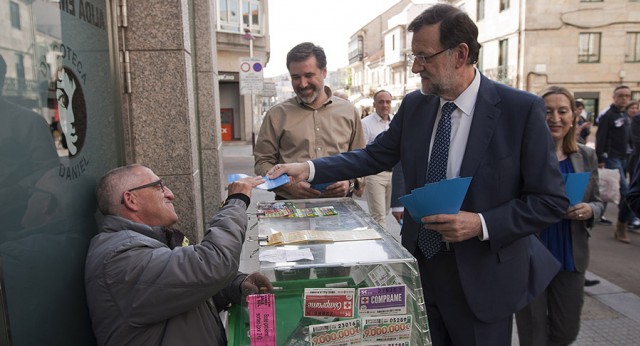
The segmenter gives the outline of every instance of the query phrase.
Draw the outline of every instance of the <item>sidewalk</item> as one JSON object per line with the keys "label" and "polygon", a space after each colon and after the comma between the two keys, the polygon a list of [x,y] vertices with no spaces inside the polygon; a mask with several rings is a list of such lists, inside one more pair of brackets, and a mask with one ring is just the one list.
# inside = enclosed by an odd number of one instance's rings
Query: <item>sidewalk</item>
{"label": "sidewalk", "polygon": [[[640,297],[588,271],[587,278],[600,280],[601,283],[595,286],[585,288],[585,303],[582,313],[581,329],[577,341],[571,345],[579,346],[606,345],[640,345]],[[253,159],[251,145],[245,143],[225,142],[223,146],[224,174],[237,173],[253,174]],[[273,193],[260,190],[254,190],[251,206],[248,211],[250,215],[249,229],[247,233],[247,240],[244,247],[241,260],[241,270],[248,272],[258,270],[258,264],[255,258],[257,251],[257,242],[253,240],[257,237],[257,228],[250,228],[257,222],[255,218],[255,201],[273,200]],[[399,240],[399,226],[392,217],[387,216],[388,231]],[[366,212],[367,208],[366,201],[362,199],[356,199],[357,202]],[[514,322],[513,345],[519,345],[516,329]],[[628,265],[636,265],[636,263],[628,263]]]}

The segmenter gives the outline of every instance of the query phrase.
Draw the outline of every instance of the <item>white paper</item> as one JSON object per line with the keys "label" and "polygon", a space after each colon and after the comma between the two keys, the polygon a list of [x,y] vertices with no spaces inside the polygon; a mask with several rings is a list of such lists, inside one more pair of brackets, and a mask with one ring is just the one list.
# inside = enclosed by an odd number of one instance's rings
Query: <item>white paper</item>
{"label": "white paper", "polygon": [[260,251],[259,258],[260,261],[273,262],[275,263],[280,262],[293,262],[304,259],[313,260],[314,258],[309,248],[295,249],[278,248],[274,249],[268,249]]}

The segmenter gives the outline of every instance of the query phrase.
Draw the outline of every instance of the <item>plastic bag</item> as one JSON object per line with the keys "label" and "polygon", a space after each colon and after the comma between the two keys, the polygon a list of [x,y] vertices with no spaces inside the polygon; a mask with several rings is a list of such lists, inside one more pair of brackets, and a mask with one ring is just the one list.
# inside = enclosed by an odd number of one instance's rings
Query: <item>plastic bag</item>
{"label": "plastic bag", "polygon": [[620,200],[620,174],[618,169],[598,168],[599,179],[599,183],[598,183],[600,195],[603,202],[607,202],[612,203],[619,204]]}

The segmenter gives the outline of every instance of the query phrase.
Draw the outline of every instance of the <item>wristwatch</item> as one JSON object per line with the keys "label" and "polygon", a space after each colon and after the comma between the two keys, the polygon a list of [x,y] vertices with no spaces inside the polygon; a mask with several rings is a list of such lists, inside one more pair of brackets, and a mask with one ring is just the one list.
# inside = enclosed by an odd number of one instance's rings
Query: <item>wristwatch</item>
{"label": "wristwatch", "polygon": [[350,180],[349,188],[348,193],[352,193],[355,187],[355,182],[354,180]]}

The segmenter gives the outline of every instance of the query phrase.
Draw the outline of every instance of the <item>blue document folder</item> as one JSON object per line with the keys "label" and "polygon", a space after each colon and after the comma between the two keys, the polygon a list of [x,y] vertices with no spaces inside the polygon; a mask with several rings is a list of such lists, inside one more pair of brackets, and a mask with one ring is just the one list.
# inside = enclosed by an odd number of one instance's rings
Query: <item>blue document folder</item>
{"label": "blue document folder", "polygon": [[441,214],[454,214],[458,213],[471,181],[471,177],[455,178],[443,180],[433,183],[427,184],[423,187],[412,190],[410,194],[398,198],[416,222],[420,224],[420,218],[427,216]]}
{"label": "blue document folder", "polygon": [[329,182],[327,183],[311,184],[310,187],[321,192],[324,192],[326,188],[330,185],[334,184],[336,182]]}
{"label": "blue document folder", "polygon": [[[284,174],[274,179],[271,179],[266,176],[262,177],[265,181],[265,182],[257,186],[257,188],[270,191],[291,181],[287,174]],[[228,177],[228,185],[235,181],[244,178],[249,177],[249,175],[238,173],[234,174],[230,174]]]}
{"label": "blue document folder", "polygon": [[564,179],[565,183],[565,190],[566,194],[569,199],[571,206],[582,202],[590,177],[591,173],[589,172],[581,172],[579,173],[575,173],[563,174]]}

